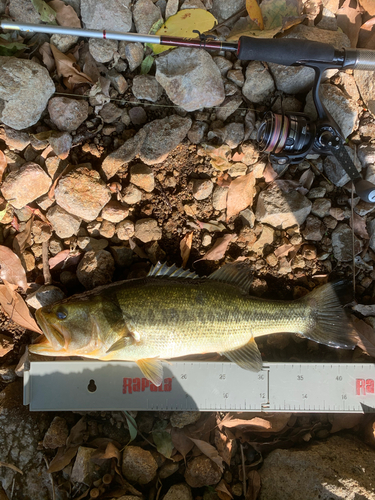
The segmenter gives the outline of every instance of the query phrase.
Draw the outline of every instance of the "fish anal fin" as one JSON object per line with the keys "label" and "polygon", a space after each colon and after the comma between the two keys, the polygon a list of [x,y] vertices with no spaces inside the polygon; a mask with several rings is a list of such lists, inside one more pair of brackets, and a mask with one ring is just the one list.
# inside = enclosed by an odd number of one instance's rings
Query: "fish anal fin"
{"label": "fish anal fin", "polygon": [[253,337],[247,344],[242,347],[238,349],[219,353],[227,357],[230,361],[234,362],[244,369],[252,371],[260,371],[262,368],[262,360],[260,352],[260,351]]}
{"label": "fish anal fin", "polygon": [[137,364],[146,378],[152,382],[156,386],[160,386],[163,381],[163,368],[162,363],[159,359],[153,358],[147,358],[141,359],[136,361]]}

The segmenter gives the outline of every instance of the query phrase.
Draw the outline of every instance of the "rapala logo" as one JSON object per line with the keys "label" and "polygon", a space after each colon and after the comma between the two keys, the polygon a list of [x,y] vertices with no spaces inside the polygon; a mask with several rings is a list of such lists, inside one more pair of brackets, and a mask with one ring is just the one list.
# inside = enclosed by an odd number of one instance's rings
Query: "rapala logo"
{"label": "rapala logo", "polygon": [[374,394],[374,389],[375,385],[373,379],[356,379],[356,395],[361,395]]}
{"label": "rapala logo", "polygon": [[137,378],[123,378],[123,394],[131,394],[134,392],[144,392],[147,388],[152,392],[170,392],[172,389],[172,378],[165,378],[163,382],[159,387],[155,385],[145,378],[141,378],[135,377]]}

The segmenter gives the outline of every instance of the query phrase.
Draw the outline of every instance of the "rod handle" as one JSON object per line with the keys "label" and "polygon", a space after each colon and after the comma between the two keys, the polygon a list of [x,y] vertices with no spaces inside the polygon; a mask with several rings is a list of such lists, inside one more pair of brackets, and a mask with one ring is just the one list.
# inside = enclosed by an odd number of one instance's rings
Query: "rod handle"
{"label": "rod handle", "polygon": [[345,49],[345,57],[344,68],[351,68],[360,70],[371,71],[375,71],[375,50],[363,49]]}
{"label": "rod handle", "polygon": [[375,203],[375,185],[372,183],[364,179],[360,179],[356,181],[354,181],[354,184],[355,190],[358,196],[364,201],[370,203]]}

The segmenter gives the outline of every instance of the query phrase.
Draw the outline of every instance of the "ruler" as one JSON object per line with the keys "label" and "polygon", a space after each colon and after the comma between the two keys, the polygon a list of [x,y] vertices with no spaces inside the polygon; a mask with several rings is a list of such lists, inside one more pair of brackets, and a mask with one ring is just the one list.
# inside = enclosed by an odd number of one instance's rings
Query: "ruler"
{"label": "ruler", "polygon": [[182,411],[198,410],[203,411],[236,411],[352,413],[375,412],[375,364],[286,363],[267,363],[259,373],[244,370],[232,362],[187,362],[180,361],[164,363],[164,379],[161,386],[157,387],[145,379],[135,363],[117,361],[55,361],[31,362],[29,370],[24,372],[24,404],[29,405],[31,411],[97,410],[159,410]]}

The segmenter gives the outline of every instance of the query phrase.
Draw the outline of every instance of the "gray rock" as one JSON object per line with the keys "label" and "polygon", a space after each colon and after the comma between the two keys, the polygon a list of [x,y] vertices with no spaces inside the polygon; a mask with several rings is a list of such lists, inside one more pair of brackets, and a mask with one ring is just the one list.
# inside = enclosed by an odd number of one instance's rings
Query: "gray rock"
{"label": "gray rock", "polygon": [[130,181],[131,183],[147,192],[152,192],[155,186],[155,182],[153,170],[148,166],[141,163],[137,163],[130,168]]}
{"label": "gray rock", "polygon": [[220,481],[221,477],[221,473],[219,467],[211,460],[207,457],[203,455],[191,459],[187,464],[186,470],[184,475],[185,479],[189,486],[196,488],[216,484]]}
{"label": "gray rock", "polygon": [[77,100],[64,97],[54,97],[49,101],[48,110],[52,122],[56,125],[59,130],[71,132],[76,130],[88,117],[88,102],[85,100]]}
{"label": "gray rock", "polygon": [[197,411],[194,411],[182,412],[177,411],[172,413],[170,420],[172,426],[178,428],[182,428],[186,426],[187,425],[192,424],[198,421],[201,416],[201,412]]}
{"label": "gray rock", "polygon": [[[352,252],[352,231],[350,227],[344,223],[339,223],[332,233],[332,239],[333,253],[335,258],[340,262],[346,262],[351,261],[353,257]],[[363,245],[362,241],[355,236],[354,249],[356,255],[361,252]]]}
{"label": "gray rock", "polygon": [[245,8],[245,0],[233,0],[229,2],[226,0],[215,0],[212,7],[211,12],[214,17],[220,22],[224,21],[233,15]]}
{"label": "gray rock", "polygon": [[116,266],[123,267],[128,267],[132,264],[134,256],[135,255],[131,249],[127,247],[123,246],[111,246],[109,249],[114,259]]}
{"label": "gray rock", "polygon": [[165,14],[165,18],[166,20],[173,15],[174,15],[177,13],[179,6],[179,0],[167,0],[167,2]]}
{"label": "gray rock", "polygon": [[102,218],[108,221],[115,223],[121,222],[123,220],[127,217],[129,213],[129,209],[127,206],[120,203],[116,201],[110,201],[106,204],[102,210],[101,215]]}
{"label": "gray rock", "polygon": [[121,109],[113,103],[109,102],[110,103],[105,104],[99,113],[105,123],[111,123],[117,120],[122,116],[123,110]]}
{"label": "gray rock", "polygon": [[71,481],[74,482],[84,483],[91,486],[93,472],[95,471],[96,467],[95,463],[91,461],[91,457],[95,451],[95,449],[82,446],[79,446],[77,454],[74,463],[71,475]]}
{"label": "gray rock", "polygon": [[137,1],[133,9],[133,16],[136,29],[137,33],[148,33],[155,22],[156,23],[160,19],[162,19],[160,8],[155,5],[151,0],[137,0]]}
{"label": "gray rock", "polygon": [[375,218],[367,223],[367,228],[369,236],[370,236],[369,245],[372,250],[375,251]]}
{"label": "gray rock", "polygon": [[10,0],[9,5],[9,13],[11,18],[15,19],[19,22],[29,23],[34,24],[39,24],[41,21],[40,16],[37,11],[33,4],[27,0]]}
{"label": "gray rock", "polygon": [[89,49],[90,53],[95,60],[96,61],[102,63],[106,63],[112,60],[118,48],[118,41],[110,39],[105,39],[89,38]]}
{"label": "gray rock", "polygon": [[241,123],[231,123],[225,126],[225,142],[231,149],[235,149],[244,139],[244,132],[245,134],[244,125]]}
{"label": "gray rock", "polygon": [[128,84],[126,80],[122,74],[118,73],[115,69],[111,69],[106,75],[108,79],[109,79],[116,90],[121,94],[122,94],[127,90],[128,86]]}
{"label": "gray rock", "polygon": [[148,75],[136,75],[133,80],[132,91],[135,97],[139,99],[147,100],[152,102],[156,102],[162,95],[163,89],[154,76]]}
{"label": "gray rock", "polygon": [[153,121],[145,125],[142,130],[146,134],[146,138],[140,148],[139,156],[142,161],[148,165],[151,165],[163,162],[171,151],[184,139],[193,122],[190,118],[184,118],[177,115],[172,115],[162,119]]}
{"label": "gray rock", "polygon": [[[356,102],[349,98],[337,87],[328,83],[320,85],[320,97],[322,102],[334,119],[340,128],[345,138],[349,136],[358,126],[358,120],[359,108]],[[306,98],[306,104],[304,110],[304,112],[310,115],[315,120],[317,117],[316,109],[313,103],[312,92],[309,92]]]}
{"label": "gray rock", "polygon": [[60,447],[65,446],[69,433],[66,420],[62,417],[56,416],[52,421],[50,426],[47,431],[43,439],[43,447],[46,448],[55,449]]}
{"label": "gray rock", "polygon": [[129,205],[133,205],[141,201],[142,197],[142,193],[138,188],[131,184],[130,184],[121,193],[123,201]]}
{"label": "gray rock", "polygon": [[144,48],[142,44],[138,42],[133,43],[129,43],[121,41],[119,45],[119,50],[121,57],[125,58],[128,62],[130,71],[134,71],[137,67],[141,65],[144,55]]}
{"label": "gray rock", "polygon": [[325,228],[321,220],[313,215],[309,215],[306,220],[306,226],[302,233],[306,240],[317,241],[321,240],[325,232]]}
{"label": "gray rock", "polygon": [[237,95],[236,96],[232,96],[225,99],[225,100],[217,110],[216,108],[216,118],[224,122],[231,115],[243,104],[243,100],[241,96]]}
{"label": "gray rock", "polygon": [[373,76],[374,76],[372,71],[366,71],[354,70],[354,77],[362,98],[366,105],[369,110],[375,115],[375,85]]}
{"label": "gray rock", "polygon": [[206,132],[207,132],[208,128],[208,124],[204,122],[200,121],[195,121],[189,131],[187,135],[189,140],[194,144],[199,144],[204,138]]}
{"label": "gray rock", "polygon": [[375,145],[371,144],[360,144],[358,148],[357,149],[357,154],[360,161],[362,165],[362,167],[369,167],[374,165],[375,163]]}
{"label": "gray rock", "polygon": [[129,111],[129,120],[135,125],[142,125],[146,123],[147,121],[147,115],[143,107],[139,106],[135,106],[137,107],[132,107]]}
{"label": "gray rock", "polygon": [[204,49],[184,48],[182,47],[165,53],[158,57],[156,64],[156,79],[166,91],[168,96],[174,104],[180,106],[187,111],[193,111],[199,108],[217,106],[221,104],[225,98],[224,87],[219,69],[212,59],[212,58]]}
{"label": "gray rock", "polygon": [[265,458],[263,467],[259,470],[262,486],[258,500],[298,500],[305,498],[310,500],[353,499],[374,499],[373,487],[375,476],[372,465],[375,457],[375,452],[354,436],[339,436],[335,435],[326,440],[316,441],[306,449],[274,450]]}
{"label": "gray rock", "polygon": [[87,221],[92,221],[98,216],[103,207],[107,204],[111,197],[111,192],[101,179],[99,173],[84,167],[78,167],[60,180],[55,190],[55,196],[57,204],[69,213],[74,215]]}
{"label": "gray rock", "polygon": [[15,208],[20,209],[46,193],[47,193],[52,183],[51,179],[40,166],[32,162],[25,163],[19,170],[10,172],[3,182],[1,188],[1,192],[4,198]]}
{"label": "gray rock", "polygon": [[297,224],[302,225],[311,211],[312,202],[295,190],[288,193],[283,192],[276,186],[272,186],[259,194],[255,215],[257,220],[270,225],[275,228],[284,229]]}
{"label": "gray rock", "polygon": [[133,237],[135,232],[135,229],[134,222],[128,219],[125,219],[117,224],[116,227],[116,233],[119,239],[122,240],[129,240],[129,238]]}
{"label": "gray rock", "polygon": [[315,199],[312,206],[311,213],[316,216],[322,218],[326,216],[330,215],[331,204],[331,200],[323,198],[318,198],[316,199]]}
{"label": "gray rock", "polygon": [[179,465],[177,462],[173,462],[169,460],[168,460],[160,467],[159,471],[159,475],[160,479],[165,479],[175,473],[179,469]]}
{"label": "gray rock", "polygon": [[[82,236],[77,238],[77,244],[79,248],[87,252],[91,252],[92,251],[97,252],[105,249],[108,245],[108,241],[105,239],[97,239],[93,237],[86,236]],[[95,231],[90,231],[88,227],[88,231],[91,235],[95,233],[95,237],[100,235],[100,231],[102,224],[98,222],[98,226],[96,227]]]}
{"label": "gray rock", "polygon": [[185,0],[183,4],[182,5],[180,10],[196,8],[204,10],[206,10],[205,6],[204,5],[201,1],[202,0]]}
{"label": "gray rock", "polygon": [[199,200],[203,200],[208,198],[211,194],[213,190],[213,184],[211,180],[209,179],[194,179],[193,182],[193,195],[195,199]]}
{"label": "gray rock", "polygon": [[156,460],[150,452],[137,446],[128,446],[124,449],[122,461],[122,471],[126,479],[142,484],[147,484],[155,477],[158,466]]}
{"label": "gray rock", "polygon": [[26,301],[28,305],[36,309],[38,309],[47,305],[50,305],[66,297],[60,288],[52,285],[42,285],[39,289],[32,293],[27,296]]}
{"label": "gray rock", "polygon": [[53,205],[47,212],[46,216],[52,227],[58,236],[63,239],[68,238],[72,236],[77,234],[81,224],[81,219],[78,217],[69,213],[58,205]]}
{"label": "gray rock", "polygon": [[171,486],[165,495],[163,499],[164,500],[193,500],[193,498],[191,490],[189,486],[183,483],[179,483],[181,484],[175,484]]}
{"label": "gray rock", "polygon": [[86,252],[79,264],[77,270],[77,277],[80,282],[85,288],[90,290],[96,287],[110,283],[111,283],[115,267],[112,255],[108,251],[101,249],[103,250],[95,251],[94,250]]}
{"label": "gray rock", "polygon": [[311,188],[307,196],[309,199],[322,198],[325,196],[326,192],[327,191],[325,187],[321,186]]}
{"label": "gray rock", "polygon": [[59,50],[64,53],[65,53],[74,46],[77,42],[79,38],[78,36],[72,35],[65,35],[55,34],[53,35],[52,35],[50,43],[56,47]]}
{"label": "gray rock", "polygon": [[37,122],[47,105],[48,100],[55,91],[55,87],[47,69],[33,61],[25,59],[1,56],[0,59],[0,98],[3,102],[0,118],[3,123],[14,129],[19,130],[29,127]]}
{"label": "gray rock", "polygon": [[[289,94],[294,94],[304,92],[311,88],[313,84],[315,74],[313,69],[303,66],[289,67],[272,63],[268,63],[275,81],[277,89]],[[344,47],[350,48],[350,42],[348,38],[345,34],[317,28],[313,26],[297,25],[289,31],[285,38],[293,38],[309,40],[327,43],[340,50]],[[325,74],[325,78],[329,78],[338,71],[336,70],[329,70]]]}
{"label": "gray rock", "polygon": [[102,168],[108,180],[109,179],[114,176],[121,167],[126,163],[130,161],[138,154],[143,143],[146,137],[146,132],[142,128],[135,136],[127,140],[122,146],[112,153],[105,158],[102,164]]}
{"label": "gray rock", "polygon": [[162,231],[158,224],[156,220],[148,218],[144,218],[137,221],[135,225],[135,237],[145,243],[155,240],[160,240],[162,236]]}
{"label": "gray rock", "polygon": [[[337,186],[340,187],[344,186],[348,181],[349,183],[350,178],[336,158],[332,154],[324,160],[324,166],[323,164],[325,174],[332,183]],[[344,146],[352,160],[354,161],[354,151],[348,146]],[[357,169],[360,171],[361,168],[357,161],[357,164],[355,163]]]}
{"label": "gray rock", "polygon": [[242,89],[243,95],[252,102],[257,103],[261,103],[272,95],[275,89],[274,80],[268,71],[261,62],[253,61],[248,64],[246,71],[246,79]]}
{"label": "gray rock", "polygon": [[81,0],[81,17],[85,27],[89,29],[105,29],[109,31],[129,32],[131,30],[132,20],[132,15],[130,5],[132,0],[106,0],[105,3],[94,0]]}
{"label": "gray rock", "polygon": [[58,157],[62,159],[66,159],[70,151],[72,144],[72,136],[67,132],[54,132],[49,139],[49,143],[52,148],[54,152]]}
{"label": "gray rock", "polygon": [[233,70],[229,70],[227,74],[227,78],[237,86],[241,88],[243,87],[245,80],[243,73],[241,69],[237,69]]}
{"label": "gray rock", "polygon": [[220,56],[215,56],[217,57],[213,57],[213,59],[215,63],[218,67],[223,78],[224,77],[225,77],[228,71],[232,68],[233,65],[234,64],[224,57]]}
{"label": "gray rock", "polygon": [[[5,141],[6,145],[8,146],[10,150],[23,151],[30,143],[30,139],[29,134],[13,129],[9,127],[5,126],[3,131],[0,129],[0,138]],[[31,160],[25,160],[28,161],[33,161]]]}

